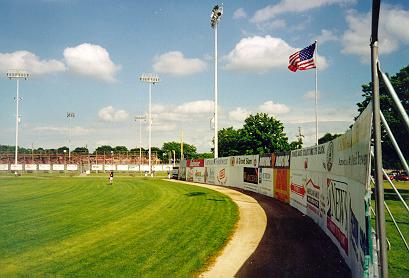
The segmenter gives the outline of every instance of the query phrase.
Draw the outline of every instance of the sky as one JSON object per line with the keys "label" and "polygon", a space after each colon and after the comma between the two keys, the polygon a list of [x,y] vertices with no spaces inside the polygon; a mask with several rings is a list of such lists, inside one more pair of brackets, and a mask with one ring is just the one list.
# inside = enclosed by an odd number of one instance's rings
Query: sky
{"label": "sky", "polygon": [[[182,129],[184,142],[197,146],[198,152],[210,152],[214,132],[211,125],[214,109],[214,32],[210,25],[211,8],[218,2],[201,0],[189,1],[27,0],[0,1],[1,42],[0,47],[0,144],[15,145],[16,81],[7,79],[6,72],[10,69],[27,70],[31,75],[29,79],[20,81],[20,110],[19,145],[25,147],[57,148],[63,146],[95,148],[104,144],[134,148],[139,146],[139,123],[133,117],[148,114],[149,86],[138,79],[141,74],[156,73],[160,78],[160,82],[152,86],[152,145],[161,147],[164,142],[180,141]],[[304,147],[315,143],[315,70],[291,72],[287,68],[289,55],[317,40],[319,136],[329,133],[342,133],[348,129],[357,113],[357,103],[362,101],[361,85],[370,82],[370,39],[371,1],[345,0],[326,0],[223,1],[224,13],[218,25],[218,96],[219,128],[231,127],[241,128],[247,115],[263,112],[280,120],[290,141],[295,141],[299,126],[304,137]],[[380,20],[379,43],[381,69],[393,75],[409,63],[409,1],[390,1],[382,1]],[[146,123],[142,122],[142,148],[148,146],[148,131]],[[67,118],[67,112],[75,112],[75,118]]]}

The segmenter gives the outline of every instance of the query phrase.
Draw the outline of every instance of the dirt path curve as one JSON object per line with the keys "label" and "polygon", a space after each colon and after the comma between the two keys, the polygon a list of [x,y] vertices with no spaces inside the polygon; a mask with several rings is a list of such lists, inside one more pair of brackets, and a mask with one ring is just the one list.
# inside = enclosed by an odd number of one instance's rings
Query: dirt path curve
{"label": "dirt path curve", "polygon": [[[215,264],[207,272],[203,273],[203,277],[316,277],[329,277],[334,278],[351,277],[351,273],[334,244],[316,224],[309,218],[290,206],[270,197],[237,188],[227,188],[218,186],[189,183],[197,186],[201,186],[218,191],[229,196],[238,204],[240,211],[239,227],[228,244],[222,251]],[[248,208],[249,203],[254,206],[254,210]],[[242,235],[236,238],[239,229]]]}

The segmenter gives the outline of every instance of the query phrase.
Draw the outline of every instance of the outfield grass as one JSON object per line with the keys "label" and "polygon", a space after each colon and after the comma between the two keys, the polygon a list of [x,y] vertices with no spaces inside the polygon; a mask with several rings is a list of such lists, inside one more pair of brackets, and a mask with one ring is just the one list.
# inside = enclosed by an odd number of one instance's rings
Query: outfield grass
{"label": "outfield grass", "polygon": [[[388,260],[389,276],[398,278],[403,277],[409,277],[409,252],[406,248],[388,213],[385,208],[386,229],[387,237],[391,244],[391,248],[388,252]],[[386,182],[384,182],[385,190],[385,200],[407,241],[409,241],[409,214],[390,185]],[[408,203],[409,197],[409,182],[394,182],[405,201]]]}
{"label": "outfield grass", "polygon": [[116,178],[113,185],[107,184],[107,178],[89,177],[79,178],[59,177],[0,177],[0,276],[56,276],[120,276],[169,277],[191,276],[201,270],[209,260],[227,241],[238,218],[238,208],[227,196],[204,188],[147,178]]}

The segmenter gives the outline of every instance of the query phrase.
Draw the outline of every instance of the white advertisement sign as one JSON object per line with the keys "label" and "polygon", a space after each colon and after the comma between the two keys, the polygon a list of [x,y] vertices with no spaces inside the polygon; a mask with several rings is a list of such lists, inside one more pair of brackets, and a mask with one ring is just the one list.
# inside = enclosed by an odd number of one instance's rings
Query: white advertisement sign
{"label": "white advertisement sign", "polygon": [[216,158],[215,161],[214,173],[215,177],[215,184],[218,185],[228,186],[231,184],[230,177],[230,168],[229,164],[230,162],[230,158],[228,157],[224,157],[226,158]]}
{"label": "white advertisement sign", "polygon": [[105,164],[104,167],[105,170],[108,171],[112,171],[116,170],[116,169],[115,165]]}
{"label": "white advertisement sign", "polygon": [[65,169],[65,165],[63,164],[53,164],[52,166],[52,170],[55,171],[64,171]]}
{"label": "white advertisement sign", "polygon": [[22,164],[11,164],[10,167],[11,170],[14,171],[20,171],[24,168],[21,166],[23,166]]}
{"label": "white advertisement sign", "polygon": [[78,165],[74,164],[67,164],[67,171],[77,171],[78,169]]}
{"label": "white advertisement sign", "polygon": [[231,185],[237,187],[256,192],[258,192],[258,169],[259,155],[247,155],[245,156],[240,156],[230,157]]}
{"label": "white advertisement sign", "polygon": [[204,179],[205,169],[204,167],[195,167],[193,173],[193,182],[202,183],[204,183]]}
{"label": "white advertisement sign", "polygon": [[129,167],[128,169],[128,165],[117,165],[117,170],[120,171],[128,171]]}
{"label": "white advertisement sign", "polygon": [[216,171],[215,170],[215,159],[205,159],[204,161],[205,169],[204,178],[204,182],[208,184],[215,184]]}
{"label": "white advertisement sign", "polygon": [[42,171],[50,171],[51,169],[51,165],[49,164],[39,164],[38,167],[39,165],[39,170]]}
{"label": "white advertisement sign", "polygon": [[103,171],[103,165],[101,164],[94,164],[92,165],[91,166],[91,170],[94,171]]}
{"label": "white advertisement sign", "polygon": [[273,175],[273,169],[271,168],[259,168],[259,183],[258,192],[264,195],[272,197],[274,196],[273,183],[274,176]]}
{"label": "white advertisement sign", "polygon": [[136,172],[139,171],[139,165],[129,165],[128,168],[129,172],[130,171]]}
{"label": "white advertisement sign", "polygon": [[0,164],[0,171],[8,171],[9,167],[8,164]]}
{"label": "white advertisement sign", "polygon": [[35,164],[25,164],[24,168],[26,172],[27,171],[36,171],[37,169],[37,165]]}

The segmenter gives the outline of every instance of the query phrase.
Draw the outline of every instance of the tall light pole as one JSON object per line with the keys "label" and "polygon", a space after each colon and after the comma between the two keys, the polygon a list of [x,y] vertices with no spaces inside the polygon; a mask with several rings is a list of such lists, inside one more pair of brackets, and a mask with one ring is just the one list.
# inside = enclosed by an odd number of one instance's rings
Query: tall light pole
{"label": "tall light pole", "polygon": [[147,119],[147,117],[145,116],[137,116],[133,119],[136,121],[140,120],[139,121],[139,150],[140,148],[139,153],[139,172],[141,168],[141,160],[142,162],[141,158],[142,154],[141,150],[142,140],[141,131],[142,121]]}
{"label": "tall light pole", "polygon": [[214,30],[214,49],[215,53],[214,62],[214,92],[215,96],[214,107],[214,157],[218,159],[218,113],[217,109],[218,103],[218,80],[217,57],[217,26],[220,19],[223,13],[223,6],[217,5],[215,5],[212,10],[211,17],[211,26]]}
{"label": "tall light pole", "polygon": [[149,174],[153,173],[152,172],[151,165],[151,133],[152,127],[151,108],[151,90],[152,84],[159,83],[160,80],[158,75],[151,74],[147,74],[147,75],[144,74],[139,77],[140,81],[144,82],[149,84],[149,111],[148,115],[149,131],[149,147],[148,145],[149,151]]}
{"label": "tall light pole", "polygon": [[19,135],[18,131],[18,127],[20,122],[19,109],[19,103],[20,99],[19,94],[19,79],[23,79],[26,80],[28,79],[30,75],[28,72],[20,70],[8,70],[6,74],[7,78],[12,79],[16,79],[17,84],[16,95],[16,123],[15,144],[15,165],[19,164],[18,163],[18,135]]}
{"label": "tall light pole", "polygon": [[71,164],[71,122],[74,117],[75,119],[75,113],[73,112],[67,112],[67,118],[69,118],[69,142],[68,146],[69,150],[69,161]]}

